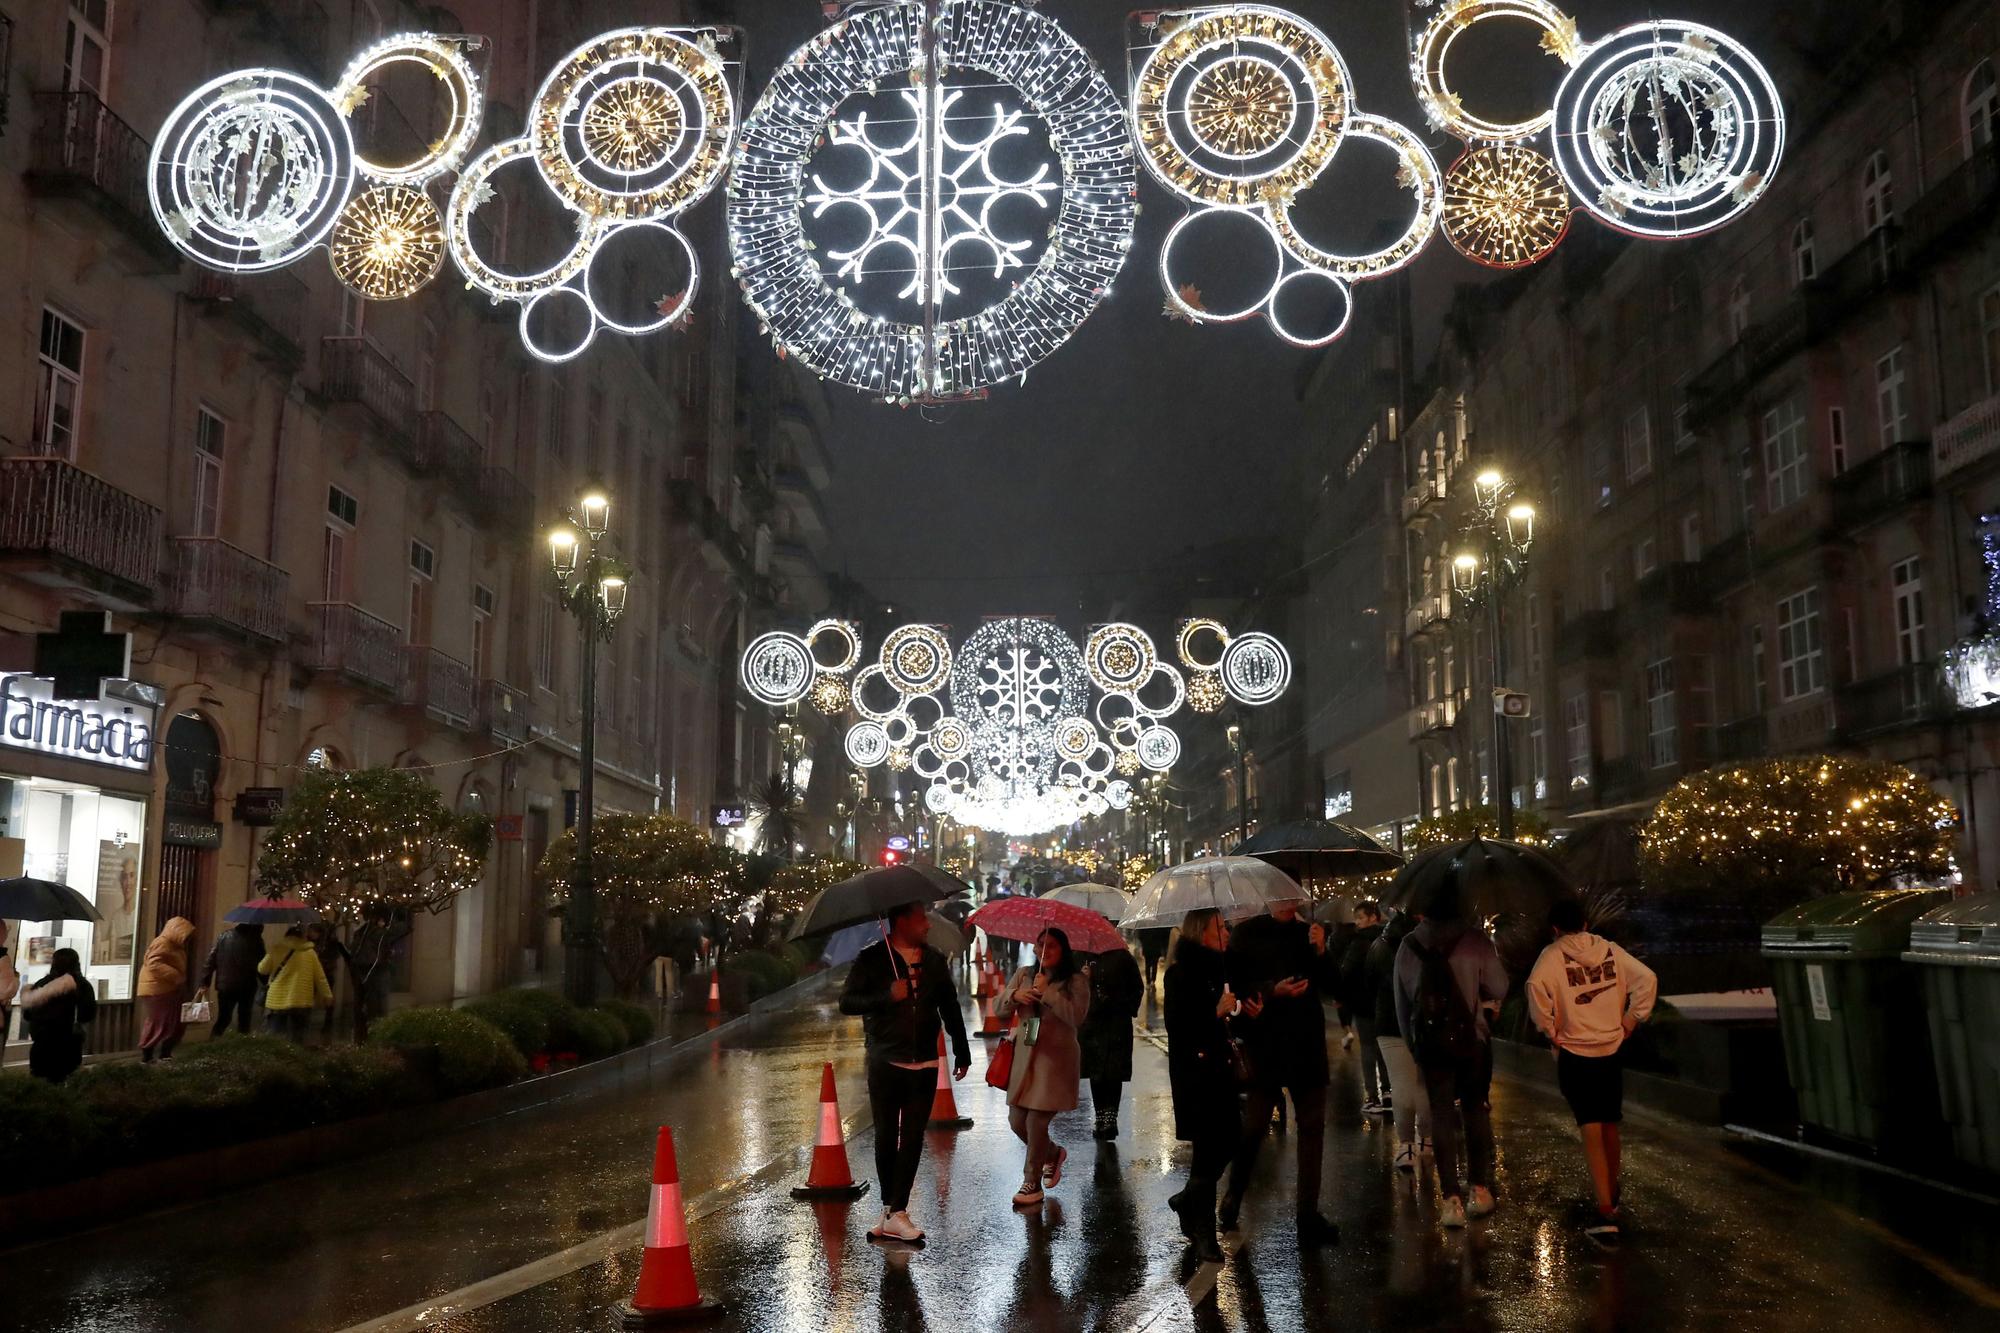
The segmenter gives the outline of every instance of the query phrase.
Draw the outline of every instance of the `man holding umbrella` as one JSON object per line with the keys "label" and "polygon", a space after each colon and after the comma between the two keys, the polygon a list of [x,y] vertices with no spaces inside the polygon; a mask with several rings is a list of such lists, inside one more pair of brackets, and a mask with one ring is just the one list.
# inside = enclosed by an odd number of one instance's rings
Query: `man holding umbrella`
{"label": "man holding umbrella", "polygon": [[882,1220],[868,1231],[869,1238],[920,1242],[925,1234],[909,1217],[908,1206],[935,1092],[940,1030],[950,1033],[954,1077],[962,1080],[970,1066],[970,1051],[951,971],[944,956],[926,942],[930,927],[926,902],[912,900],[888,908],[885,939],[860,951],[847,978],[840,1002],[841,1012],[863,1017],[867,1056],[867,1084],[876,1132],[875,1156],[884,1209]]}

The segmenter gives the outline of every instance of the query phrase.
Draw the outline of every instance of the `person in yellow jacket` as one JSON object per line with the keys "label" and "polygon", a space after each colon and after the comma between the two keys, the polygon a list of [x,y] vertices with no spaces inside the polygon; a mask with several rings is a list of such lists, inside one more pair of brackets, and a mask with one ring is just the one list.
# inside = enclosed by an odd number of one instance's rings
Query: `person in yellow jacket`
{"label": "person in yellow jacket", "polygon": [[170,919],[147,948],[134,991],[142,1006],[143,1022],[139,1045],[142,1063],[170,1059],[183,1033],[181,1007],[187,996],[191,973],[190,941],[196,929],[190,920],[177,916]]}
{"label": "person in yellow jacket", "polygon": [[257,970],[269,980],[265,1001],[267,1032],[303,1043],[314,1007],[333,1004],[332,989],[318,955],[300,928],[294,925],[262,959]]}

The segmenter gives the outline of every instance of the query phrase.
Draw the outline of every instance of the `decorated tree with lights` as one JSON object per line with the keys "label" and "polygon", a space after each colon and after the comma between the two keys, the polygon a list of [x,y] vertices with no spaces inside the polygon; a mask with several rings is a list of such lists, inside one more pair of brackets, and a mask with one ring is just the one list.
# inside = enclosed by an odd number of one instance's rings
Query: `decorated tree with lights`
{"label": "decorated tree with lights", "polygon": [[[600,952],[619,996],[635,994],[654,958],[664,953],[672,931],[692,918],[715,912],[730,914],[740,906],[746,880],[744,858],[690,823],[665,814],[644,815],[617,813],[599,815],[594,822],[592,860],[600,919]],[[571,829],[549,847],[538,868],[538,876],[558,907],[566,901],[576,858],[575,835]]]}
{"label": "decorated tree with lights", "polygon": [[[1407,842],[1407,850],[1412,854],[1434,847],[1465,841],[1476,836],[1489,839],[1498,837],[1497,813],[1492,806],[1482,805],[1447,812],[1419,820],[1413,826]],[[1514,815],[1514,840],[1531,845],[1545,844],[1549,838],[1549,825],[1543,816],[1531,810],[1515,810]]]}
{"label": "decorated tree with lights", "polygon": [[372,768],[352,771],[308,771],[295,786],[259,856],[258,881],[266,896],[300,898],[338,926],[354,927],[346,961],[360,1001],[356,1006],[356,1036],[364,1039],[372,1008],[383,998],[380,983],[411,929],[415,912],[441,913],[482,875],[492,838],[492,824],[484,815],[454,812],[422,773],[412,769]]}
{"label": "decorated tree with lights", "polygon": [[1936,878],[1950,872],[1955,807],[1912,770],[1891,762],[1833,756],[1800,756],[1709,769],[1683,779],[1663,799],[1641,832],[1640,871],[1648,894],[1728,894],[1772,911],[1813,896],[1884,885],[1899,877]]}
{"label": "decorated tree with lights", "polygon": [[835,857],[809,855],[777,869],[766,891],[764,913],[768,918],[779,919],[793,915],[802,910],[815,894],[829,886],[864,872],[868,868],[859,863]]}

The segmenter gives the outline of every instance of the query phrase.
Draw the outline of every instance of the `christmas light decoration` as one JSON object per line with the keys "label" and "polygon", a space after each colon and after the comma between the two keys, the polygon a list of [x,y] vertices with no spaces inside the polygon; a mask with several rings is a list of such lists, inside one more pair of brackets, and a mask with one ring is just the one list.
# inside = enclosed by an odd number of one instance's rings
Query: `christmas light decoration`
{"label": "christmas light decoration", "polygon": [[1582,48],[1575,20],[1547,0],[1448,0],[1414,40],[1410,70],[1415,91],[1431,123],[1468,140],[1495,143],[1526,140],[1549,126],[1552,110],[1519,122],[1491,122],[1465,110],[1460,95],[1450,84],[1444,70],[1454,44],[1476,25],[1493,20],[1523,21],[1542,29],[1542,49],[1567,65],[1574,65]]}
{"label": "christmas light decoration", "polygon": [[1638,237],[1689,237],[1711,231],[1735,219],[1764,193],[1778,166],[1784,147],[1784,116],[1775,85],[1760,64],[1737,42],[1711,27],[1675,20],[1660,20],[1626,27],[1589,46],[1566,77],[1555,95],[1555,165],[1575,196],[1605,224]]}
{"label": "christmas light decoration", "polygon": [[465,51],[480,44],[482,39],[409,33],[390,36],[363,51],[349,65],[331,92],[332,102],[349,119],[370,97],[368,80],[395,67],[414,65],[433,74],[438,87],[432,105],[442,109],[442,129],[434,141],[412,161],[398,165],[381,163],[356,154],[356,165],[362,174],[381,184],[416,187],[460,167],[481,130],[483,111],[479,77]]}
{"label": "christmas light decoration", "polygon": [[891,748],[885,731],[879,723],[864,719],[851,727],[846,735],[844,749],[849,760],[860,768],[874,767],[887,759]]}
{"label": "christmas light decoration", "polygon": [[1170,728],[1158,724],[1146,729],[1140,736],[1136,752],[1142,766],[1152,771],[1161,772],[1171,768],[1179,759],[1181,752],[1181,743],[1177,734]]}
{"label": "christmas light decoration", "polygon": [[1188,679],[1186,695],[1188,705],[1198,713],[1212,714],[1220,710],[1228,700],[1228,694],[1218,671],[1203,670],[1194,672]]}
{"label": "christmas light decoration", "polygon": [[[1055,21],[1010,0],[925,0],[851,10],[785,60],[747,120],[732,166],[728,213],[733,270],[753,311],[779,348],[827,378],[896,403],[968,397],[1027,371],[1061,345],[1103,297],[1125,261],[1137,210],[1131,145],[1118,102],[1094,62]],[[896,309],[869,311],[856,304],[855,280],[878,251],[909,266]],[[824,270],[805,227],[806,208],[864,218],[867,236],[854,247],[829,251],[833,275]],[[989,266],[997,279],[1015,273],[1005,295],[981,310],[956,309],[958,264]],[[1024,137],[1032,124],[1055,158],[1024,174],[1004,175],[995,167],[995,144]],[[844,190],[811,173],[816,151],[827,146],[852,150],[868,163],[865,184]],[[876,97],[886,85],[895,95],[901,129],[846,106]],[[1000,201],[1055,215],[1018,232],[1002,229]]]}
{"label": "christmas light decoration", "polygon": [[1140,628],[1127,624],[1109,624],[1097,628],[1090,635],[1085,648],[1085,659],[1091,679],[1100,689],[1113,692],[1129,690],[1149,679],[1157,662],[1157,653],[1151,638]]}
{"label": "christmas light decoration", "polygon": [[837,715],[847,708],[851,700],[851,693],[847,681],[839,674],[821,673],[814,681],[808,696],[816,710],[828,716]]}
{"label": "christmas light decoration", "polygon": [[952,669],[953,657],[949,641],[941,631],[930,625],[908,625],[893,631],[884,639],[880,655],[880,665],[890,683],[905,695],[926,694],[942,686]]}
{"label": "christmas light decoration", "polygon": [[776,707],[786,706],[803,699],[812,687],[817,673],[806,641],[798,635],[783,631],[770,631],[753,640],[744,652],[740,676],[746,691],[761,702]]}
{"label": "christmas light decoration", "polygon": [[[1158,40],[1133,77],[1133,128],[1149,171],[1163,186],[1197,206],[1169,230],[1158,264],[1170,314],[1194,323],[1239,321],[1262,312],[1270,328],[1286,341],[1302,347],[1324,346],[1344,333],[1351,313],[1350,282],[1386,275],[1414,260],[1435,230],[1441,206],[1440,174],[1424,143],[1396,122],[1353,110],[1351,78],[1337,48],[1316,28],[1286,11],[1257,4],[1145,14],[1139,20]],[[1329,253],[1307,240],[1290,219],[1295,197],[1319,178],[1347,139],[1371,140],[1396,154],[1398,183],[1415,195],[1411,218],[1402,235],[1377,251],[1354,256]],[[1234,309],[1216,310],[1198,300],[1199,287],[1176,269],[1175,257],[1184,238],[1218,212],[1252,218],[1263,226],[1273,251],[1272,282],[1256,299]],[[1331,299],[1331,314],[1313,328],[1298,327],[1299,314],[1285,314],[1284,293],[1301,285],[1321,287]]]}
{"label": "christmas light decoration", "polygon": [[1231,697],[1241,704],[1256,706],[1268,703],[1280,696],[1289,685],[1292,671],[1289,655],[1281,643],[1270,635],[1259,632],[1251,632],[1231,639],[1223,655],[1220,670],[1223,685]]}
{"label": "christmas light decoration", "polygon": [[[842,676],[859,664],[863,649],[859,628],[850,622],[834,619],[823,619],[812,626],[804,637],[817,665],[822,671]],[[823,654],[822,644],[823,640],[833,640],[839,650],[830,661]]]}
{"label": "christmas light decoration", "polygon": [[[1229,642],[1229,632],[1220,622],[1204,618],[1189,618],[1180,622],[1176,632],[1177,653],[1183,666],[1195,671],[1213,671],[1220,669],[1222,654]],[[1213,657],[1208,657],[1198,651],[1205,642],[1213,645]]]}
{"label": "christmas light decoration", "polygon": [[413,294],[431,280],[441,265],[443,254],[442,223],[436,206],[421,190],[398,185],[372,187],[355,196],[339,215],[328,247],[335,276],[346,286],[369,300],[394,300]]}
{"label": "christmas light decoration", "polygon": [[1569,192],[1551,160],[1535,150],[1513,144],[1495,144],[1470,149],[1446,171],[1441,228],[1448,242],[1464,256],[1489,267],[1511,269],[1535,263],[1551,252],[1567,232],[1572,211]]}

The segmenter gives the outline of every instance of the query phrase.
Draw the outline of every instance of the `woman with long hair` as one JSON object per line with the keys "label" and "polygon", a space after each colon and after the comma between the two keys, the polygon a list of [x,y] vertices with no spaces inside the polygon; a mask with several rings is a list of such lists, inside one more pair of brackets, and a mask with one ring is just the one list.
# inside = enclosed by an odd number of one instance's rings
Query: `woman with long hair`
{"label": "woman with long hair", "polygon": [[55,950],[48,974],[21,993],[21,1004],[32,1041],[29,1059],[30,1074],[58,1084],[81,1066],[84,1043],[83,1027],[95,1019],[96,997],[91,984],[82,972],[79,954],[72,948]]}
{"label": "woman with long hair", "polygon": [[1090,1008],[1090,980],[1080,971],[1065,932],[1050,926],[1037,937],[1035,961],[1014,974],[995,1006],[1000,1017],[1019,1016],[1013,1037],[1016,1049],[1007,1095],[1010,1128],[1027,1145],[1023,1184],[1012,1200],[1018,1208],[1039,1205],[1046,1189],[1059,1185],[1068,1151],[1052,1141],[1047,1130],[1054,1115],[1077,1107],[1081,1057],[1077,1033]]}
{"label": "woman with long hair", "polygon": [[1185,1187],[1168,1201],[1181,1219],[1181,1230],[1202,1262],[1221,1263],[1216,1212],[1218,1182],[1242,1135],[1236,1081],[1227,1022],[1238,1006],[1228,984],[1225,956],[1229,931],[1219,912],[1203,908],[1187,915],[1178,929],[1164,983],[1164,1019],[1168,1037],[1169,1074],[1177,1138],[1192,1144],[1192,1157]]}

